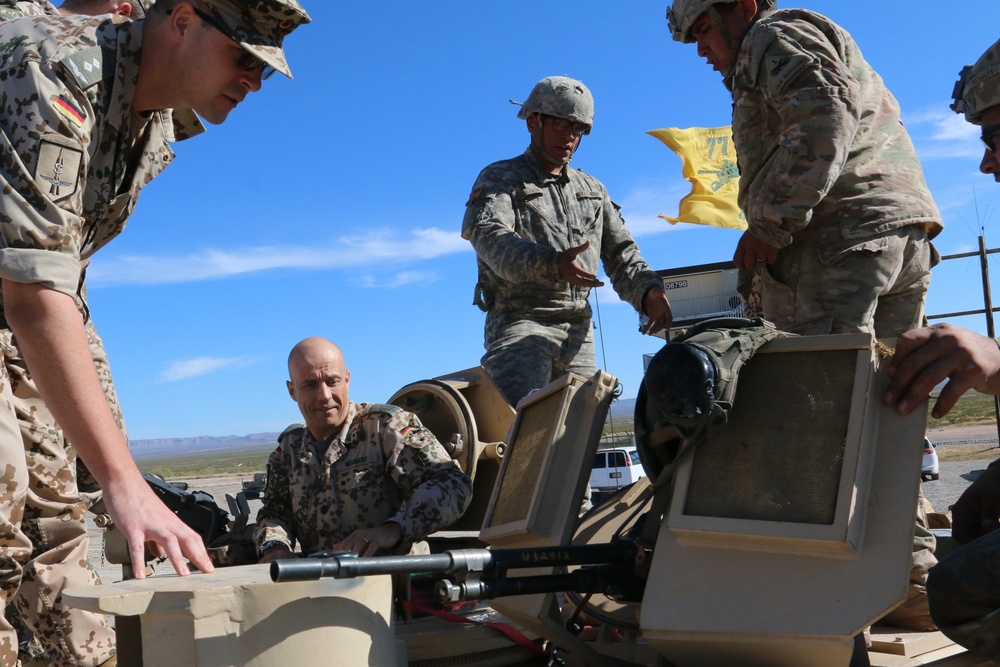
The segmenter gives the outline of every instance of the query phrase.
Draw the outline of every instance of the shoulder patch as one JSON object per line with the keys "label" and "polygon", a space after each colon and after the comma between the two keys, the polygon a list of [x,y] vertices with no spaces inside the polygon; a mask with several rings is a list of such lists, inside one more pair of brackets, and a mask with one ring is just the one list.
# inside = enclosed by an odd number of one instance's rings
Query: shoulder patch
{"label": "shoulder patch", "polygon": [[47,134],[42,137],[38,145],[38,153],[34,176],[36,184],[53,202],[58,202],[74,194],[78,189],[83,158],[83,149],[71,139],[55,134]]}
{"label": "shoulder patch", "polygon": [[285,438],[285,437],[294,433],[297,431],[302,431],[306,428],[304,423],[295,423],[285,428],[279,436],[278,440],[279,442]]}
{"label": "shoulder patch", "polygon": [[779,35],[771,42],[763,58],[758,75],[763,78],[763,82],[770,94],[775,95],[783,93],[790,83],[800,74],[819,60],[815,56],[803,50],[795,43]]}
{"label": "shoulder patch", "polygon": [[366,406],[362,414],[366,414],[382,413],[392,415],[394,415],[404,411],[397,406],[389,404],[373,404],[375,403]]}
{"label": "shoulder patch", "polygon": [[106,64],[103,51],[100,46],[95,46],[74,53],[64,58],[60,61],[82,89],[86,89],[96,84],[105,78],[112,75],[111,67],[105,67]]}

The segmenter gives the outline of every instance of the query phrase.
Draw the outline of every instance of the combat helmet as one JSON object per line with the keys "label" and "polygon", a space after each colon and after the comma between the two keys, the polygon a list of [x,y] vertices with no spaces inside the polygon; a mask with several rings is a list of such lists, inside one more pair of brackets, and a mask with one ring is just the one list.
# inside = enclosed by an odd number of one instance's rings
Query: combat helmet
{"label": "combat helmet", "polygon": [[[666,18],[674,40],[686,43],[694,43],[695,39],[691,36],[690,31],[696,19],[704,13],[708,13],[711,18],[722,34],[733,43],[733,47],[739,47],[739,37],[729,35],[715,6],[721,4],[732,4],[737,0],[674,0],[673,4],[667,7]],[[757,4],[759,13],[774,7],[777,0],[759,0]]]}
{"label": "combat helmet", "polygon": [[953,90],[954,103],[950,106],[956,113],[963,114],[968,122],[979,125],[982,121],[982,115],[985,110],[993,106],[1000,105],[1000,41],[996,41],[972,66],[965,66],[960,73],[960,77]]}
{"label": "combat helmet", "polygon": [[581,81],[565,76],[551,76],[543,79],[534,86],[528,97],[522,104],[517,116],[521,120],[537,113],[573,121],[587,126],[585,134],[589,134],[593,125],[594,107],[593,95]]}

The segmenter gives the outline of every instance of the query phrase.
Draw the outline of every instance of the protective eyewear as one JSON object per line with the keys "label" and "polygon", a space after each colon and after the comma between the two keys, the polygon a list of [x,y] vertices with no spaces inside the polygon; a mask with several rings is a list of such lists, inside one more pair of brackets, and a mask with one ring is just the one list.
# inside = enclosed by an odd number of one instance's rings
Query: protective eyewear
{"label": "protective eyewear", "polygon": [[542,118],[546,119],[550,124],[553,129],[557,132],[570,132],[576,136],[581,136],[590,132],[590,126],[584,123],[576,122],[566,119],[543,114],[540,114]]}
{"label": "protective eyewear", "polygon": [[995,138],[1000,131],[1000,125],[990,125],[988,126],[983,126],[982,130],[981,141],[988,150],[992,152],[996,152],[996,143]]}
{"label": "protective eyewear", "polygon": [[[261,72],[260,79],[265,80],[275,73],[275,68],[245,49],[241,47],[241,51],[236,61],[237,66],[244,71],[253,71],[261,67]],[[233,35],[221,24],[211,16],[200,10],[192,5],[193,11],[203,22],[217,30],[239,44],[239,40]]]}

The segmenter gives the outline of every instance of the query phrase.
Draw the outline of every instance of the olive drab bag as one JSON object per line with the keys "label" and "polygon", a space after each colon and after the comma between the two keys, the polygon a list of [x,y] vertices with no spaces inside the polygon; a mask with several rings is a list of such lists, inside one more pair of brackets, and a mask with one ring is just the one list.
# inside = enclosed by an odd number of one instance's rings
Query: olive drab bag
{"label": "olive drab bag", "polygon": [[714,430],[724,428],[733,405],[741,369],[760,347],[771,340],[795,335],[780,331],[771,323],[760,318],[714,318],[700,323],[664,346],[650,361],[636,400],[635,431],[639,454],[646,472],[654,486],[654,499],[642,538],[648,547],[654,544],[660,521],[669,501],[672,474],[681,460],[702,442],[706,441]]}

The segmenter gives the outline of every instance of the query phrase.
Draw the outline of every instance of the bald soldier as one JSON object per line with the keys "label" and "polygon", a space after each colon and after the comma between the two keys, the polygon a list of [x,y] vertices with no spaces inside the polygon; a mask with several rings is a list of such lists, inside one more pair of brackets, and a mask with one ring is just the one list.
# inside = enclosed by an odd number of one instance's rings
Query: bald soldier
{"label": "bald soldier", "polygon": [[312,336],[298,343],[289,354],[287,390],[301,412],[305,422],[288,427],[279,438],[278,447],[269,458],[263,508],[258,513],[254,537],[263,563],[290,557],[297,542],[303,554],[334,550],[352,550],[363,556],[406,553],[413,543],[459,519],[471,500],[472,483],[430,431],[423,427],[416,416],[393,405],[354,403],[349,400],[350,375],[340,349],[329,340]]}
{"label": "bald soldier", "polygon": [[[157,499],[139,473],[105,396],[91,350],[84,267],[92,255],[122,232],[142,188],[174,158],[169,144],[201,129],[196,115],[217,125],[275,69],[291,76],[282,49],[283,38],[310,18],[295,0],[160,0],[142,21],[117,21],[108,15],[27,17],[0,24],[0,62],[5,72],[3,101],[0,106],[0,184],[5,192],[0,205],[0,298],[3,316],[0,327],[0,458],[5,466],[0,481],[0,591],[4,605],[13,601],[37,635],[51,639],[53,665],[102,665],[113,659],[113,636],[102,616],[92,615],[85,645],[63,637],[56,620],[68,613],[61,591],[97,582],[96,574],[85,567],[88,542],[74,464],[79,453],[103,488],[106,509],[128,541],[134,575],[144,576],[144,545],[168,557],[180,575],[190,572],[184,555],[201,571],[213,569],[200,538]],[[6,621],[0,622],[0,665],[16,664],[18,643]],[[173,108],[172,122],[160,111]]]}

